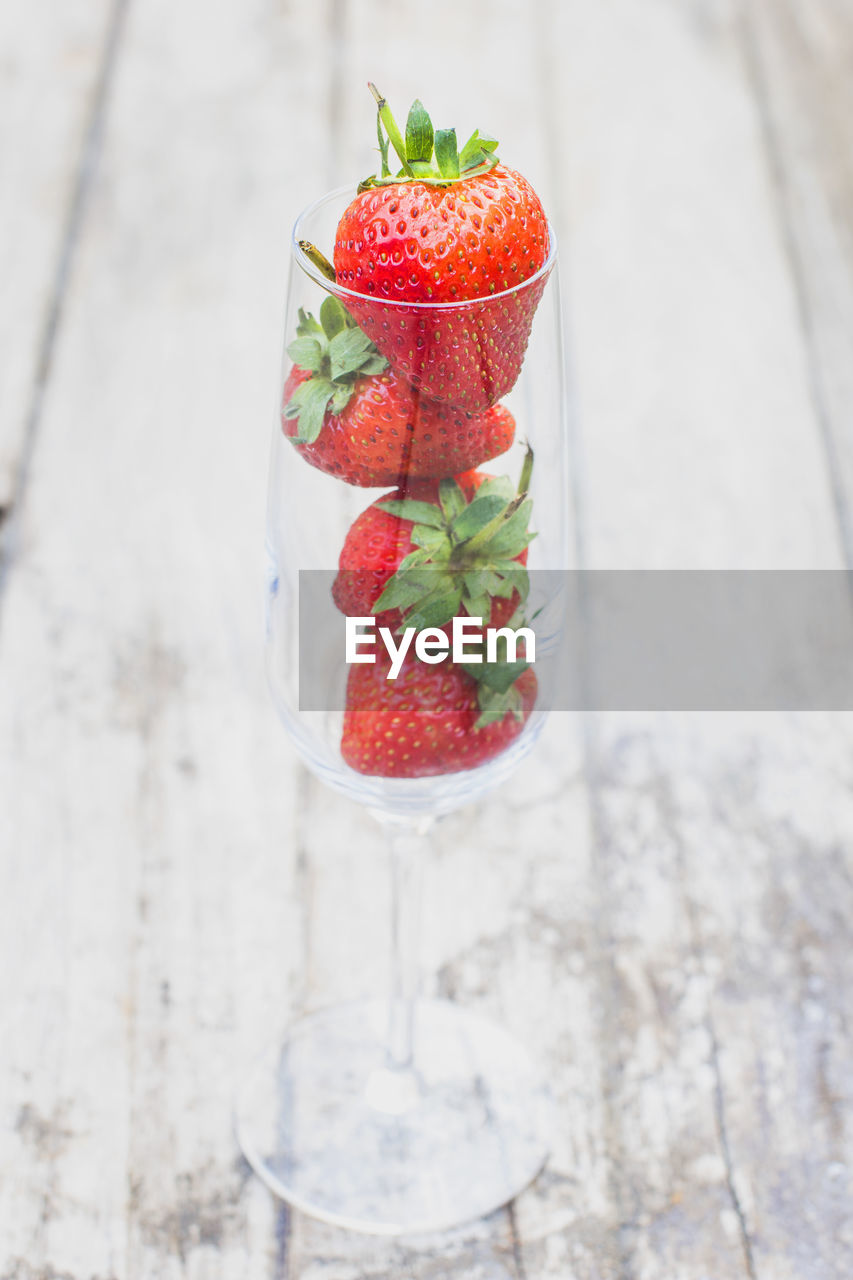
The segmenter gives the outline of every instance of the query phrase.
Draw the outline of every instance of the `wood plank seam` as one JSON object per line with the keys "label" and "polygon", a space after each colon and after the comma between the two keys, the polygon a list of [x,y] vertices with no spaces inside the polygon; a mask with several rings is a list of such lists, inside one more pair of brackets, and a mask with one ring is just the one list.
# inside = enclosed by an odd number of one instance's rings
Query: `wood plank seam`
{"label": "wood plank seam", "polygon": [[789,267],[807,366],[807,380],[825,461],[834,514],[838,527],[842,553],[848,570],[853,569],[853,520],[848,509],[842,478],[842,468],[836,445],[836,434],[843,436],[841,424],[835,424],[826,392],[816,340],[813,313],[808,289],[806,267],[797,237],[783,150],[774,118],[769,87],[762,63],[751,0],[739,0],[740,32],[747,83],[752,91],[773,191],[782,245]]}
{"label": "wood plank seam", "polygon": [[[294,1016],[298,1018],[305,1013],[311,983],[312,961],[312,930],[311,925],[312,905],[310,855],[305,826],[310,810],[310,798],[313,779],[301,758],[296,767],[297,773],[296,880],[295,891],[300,904],[302,961],[294,998]],[[271,1280],[287,1280],[291,1272],[290,1263],[295,1212],[287,1202],[282,1200],[277,1203],[274,1220],[275,1244]]]}
{"label": "wood plank seam", "polygon": [[[597,974],[597,991],[602,1023],[602,1043],[607,1050],[602,1087],[606,1113],[609,1163],[608,1181],[617,1218],[619,1280],[632,1280],[636,1273],[633,1241],[641,1206],[631,1206],[623,1178],[618,1171],[623,1165],[622,1138],[612,1082],[624,1074],[625,1065],[618,1049],[618,981],[613,960],[615,941],[606,924],[606,874],[599,857],[608,838],[607,807],[601,790],[607,783],[600,770],[601,750],[596,729],[597,717],[589,714],[584,717],[583,746],[593,864],[597,881],[597,899],[592,927],[596,937],[596,951],[603,959]],[[744,1277],[757,1280],[753,1250],[743,1205],[737,1192],[735,1170],[728,1137],[724,1091],[719,1059],[719,1043],[709,997],[702,1022],[709,1041],[708,1063],[713,1077],[712,1105],[717,1138],[725,1172],[724,1185],[736,1219],[744,1263]],[[688,921],[690,950],[701,972],[706,970],[705,949],[694,905],[687,891],[684,847],[665,788],[657,787],[657,804],[678,852],[685,917]]]}
{"label": "wood plank seam", "polygon": [[[737,1190],[733,1156],[729,1140],[724,1087],[720,1061],[720,1044],[713,1012],[712,994],[709,988],[704,1013],[704,1023],[710,1045],[709,1062],[713,1075],[713,1110],[719,1144],[725,1171],[725,1185],[736,1218],[747,1273],[751,1280],[757,1280],[752,1241],[742,1201]],[[708,951],[693,899],[688,891],[687,882],[686,850],[668,788],[663,785],[660,789],[660,805],[676,849],[681,885],[681,894],[690,936],[690,945],[700,973],[706,974],[708,970],[707,957]]]}
{"label": "wood plank seam", "polygon": [[[749,1280],[757,1280],[752,1243],[743,1207],[735,1184],[734,1165],[728,1135],[725,1102],[719,1055],[719,1044],[714,1018],[709,1004],[706,1019],[706,1026],[711,1046],[710,1062],[714,1080],[714,1112],[722,1156],[725,1168],[725,1182],[737,1220]],[[692,929],[694,925],[692,905],[687,906]],[[701,965],[702,955],[700,950],[698,957]]]}
{"label": "wood plank seam", "polygon": [[524,1263],[521,1238],[516,1215],[515,1202],[511,1201],[507,1206],[506,1212],[508,1221],[513,1260],[517,1275],[517,1280],[528,1280],[527,1272]]}
{"label": "wood plank seam", "polygon": [[0,623],[7,581],[15,556],[20,508],[26,490],[55,353],[62,327],[63,313],[77,249],[80,242],[92,186],[101,149],[110,93],[130,0],[113,0],[78,162],[62,227],[56,264],[53,272],[44,321],[39,339],[35,370],[25,419],[22,446],[8,504],[0,510]]}
{"label": "wood plank seam", "polygon": [[613,939],[605,925],[603,897],[606,891],[600,857],[606,834],[606,813],[598,782],[596,763],[598,752],[595,718],[585,713],[582,725],[582,760],[589,818],[591,859],[591,871],[595,881],[595,896],[590,928],[595,941],[594,952],[602,959],[591,978],[596,986],[596,1004],[600,1012],[602,1055],[602,1095],[608,1168],[607,1182],[616,1217],[614,1233],[617,1241],[618,1280],[631,1280],[635,1274],[631,1237],[634,1230],[634,1216],[625,1200],[623,1180],[617,1171],[624,1166],[622,1137],[614,1100],[613,1075],[623,1073],[624,1064],[617,1048],[618,1038],[615,1031],[618,1021],[615,967],[607,957],[613,954]]}

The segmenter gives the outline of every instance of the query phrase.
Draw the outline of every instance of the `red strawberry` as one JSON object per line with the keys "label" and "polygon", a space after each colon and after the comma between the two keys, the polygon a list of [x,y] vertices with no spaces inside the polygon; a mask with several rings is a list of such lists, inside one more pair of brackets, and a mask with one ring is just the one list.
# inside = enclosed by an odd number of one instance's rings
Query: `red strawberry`
{"label": "red strawberry", "polygon": [[465,613],[498,627],[506,625],[527,593],[526,550],[532,537],[527,528],[532,506],[526,495],[533,455],[528,454],[518,496],[507,477],[494,478],[475,471],[453,478],[421,483],[376,500],[351,525],[339,558],[339,571],[331,592],[339,609],[350,617],[377,614],[382,624],[395,629],[402,623],[418,628],[446,626],[456,614]]}
{"label": "red strawberry", "polygon": [[[459,153],[454,130],[435,130],[420,101],[410,111],[404,140],[386,103],[371,86],[379,105],[379,143],[383,143],[382,123],[404,167],[396,177],[390,176],[384,142],[381,176],[367,179],[337,225],[333,270],[338,284],[354,291],[346,302],[358,322],[395,369],[429,396],[476,412],[496,403],[513,387],[522,364],[535,311],[548,275],[537,275],[549,256],[549,230],[541,203],[526,178],[498,163],[495,142],[475,132]],[[451,304],[441,311],[386,303]],[[535,275],[535,281],[525,289],[518,286]]]}
{"label": "red strawberry", "polygon": [[302,312],[295,341],[287,348],[295,362],[284,384],[282,429],[309,463],[351,484],[376,487],[405,483],[409,477],[454,475],[504,452],[512,443],[515,425],[512,415],[500,405],[476,415],[428,399],[390,368],[338,301],[330,295],[320,309],[321,324]]}
{"label": "red strawberry", "polygon": [[483,711],[483,687],[462,668],[449,662],[427,666],[409,652],[395,681],[387,678],[390,663],[378,656],[375,664],[352,665],[348,679],[341,749],[344,760],[359,773],[389,777],[425,777],[476,768],[501,754],[520,733],[535,704],[537,684],[534,672],[528,667],[515,680],[508,693],[495,695],[499,704],[490,711]]}

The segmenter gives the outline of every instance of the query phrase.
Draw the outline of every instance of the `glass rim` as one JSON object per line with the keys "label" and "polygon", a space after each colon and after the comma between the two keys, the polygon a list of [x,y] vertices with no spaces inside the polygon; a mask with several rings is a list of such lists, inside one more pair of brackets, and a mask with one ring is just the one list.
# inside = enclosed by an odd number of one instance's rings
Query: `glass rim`
{"label": "glass rim", "polygon": [[557,239],[551,222],[546,219],[549,239],[548,255],[542,265],[534,274],[500,292],[487,294],[451,301],[428,302],[386,297],[380,294],[370,294],[351,289],[330,280],[311,261],[300,247],[301,229],[310,216],[326,205],[347,195],[354,199],[357,192],[350,183],[327,192],[302,209],[295,221],[291,236],[291,250],[293,259],[300,269],[328,293],[338,296],[368,301],[407,310],[459,310],[514,296],[548,277],[555,264],[557,253]]}

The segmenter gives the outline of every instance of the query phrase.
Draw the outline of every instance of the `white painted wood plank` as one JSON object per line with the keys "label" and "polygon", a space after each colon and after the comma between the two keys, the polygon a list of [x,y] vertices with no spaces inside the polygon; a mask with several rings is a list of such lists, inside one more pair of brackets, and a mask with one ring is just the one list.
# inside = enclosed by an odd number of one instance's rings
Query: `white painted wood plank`
{"label": "white painted wood plank", "polygon": [[[35,463],[20,560],[10,584],[0,635],[3,710],[4,846],[20,851],[4,869],[8,919],[3,1007],[17,1036],[7,1070],[15,1181],[1,1186],[0,1218],[9,1274],[141,1275],[458,1276],[743,1276],[748,1273],[735,1203],[769,1260],[791,1256],[755,1184],[755,1150],[746,1143],[771,1062],[770,1104],[787,1103],[802,1082],[777,1056],[801,1040],[790,993],[797,955],[786,950],[770,984],[754,993],[739,979],[743,922],[725,889],[744,860],[750,901],[768,901],[768,860],[779,823],[801,822],[807,848],[820,848],[823,821],[799,816],[814,787],[792,791],[774,733],[724,739],[715,771],[691,740],[685,760],[672,750],[672,728],[611,720],[597,738],[591,824],[574,723],[555,716],[545,744],[517,776],[534,809],[508,794],[448,821],[427,892],[425,956],[442,989],[499,1017],[534,1045],[554,1078],[562,1122],[550,1172],[507,1214],[448,1237],[386,1246],[283,1214],[239,1163],[226,1124],[228,1094],[244,1057],[279,1014],[376,987],[385,966],[381,948],[364,949],[383,916],[384,873],[369,818],[301,776],[268,707],[258,667],[260,544],[267,431],[277,363],[287,229],[295,209],[344,175],[340,157],[305,129],[305,101],[325,102],[342,138],[356,137],[355,89],[332,86],[348,59],[368,61],[363,23],[345,13],[245,15],[224,4],[199,14],[156,6],[134,12],[103,163]],[[573,242],[572,311],[591,492],[587,536],[597,563],[838,563],[817,445],[782,252],[764,243],[773,205],[725,6],[683,15],[660,5],[640,28],[622,5],[562,7],[554,19],[554,48],[573,51],[572,76],[550,70],[575,119],[553,187]],[[526,100],[517,153],[544,107],[526,20],[503,8],[489,16],[525,71],[510,86],[462,40],[455,56],[475,65],[477,100]],[[684,323],[694,292],[720,282],[715,307],[749,318],[791,401]],[[440,28],[413,49],[399,8],[388,19],[387,53],[365,69],[395,101],[425,89]],[[697,392],[721,366],[735,369],[752,430],[707,456],[703,489],[695,460],[713,435],[710,417],[736,403],[735,389],[718,390],[708,418]],[[671,275],[659,280],[658,189],[677,205],[688,226]],[[846,976],[823,889],[804,900],[823,919],[809,977]],[[823,1058],[834,1093],[845,1069],[837,1000],[820,1003],[830,1056],[816,1033],[806,1072]],[[764,788],[782,787],[788,809],[745,800],[737,785],[753,751],[768,753]],[[730,214],[702,167],[733,147],[742,203]],[[641,468],[622,426],[648,428],[649,378],[664,418]],[[769,1117],[773,1168],[801,1157],[796,1129]],[[769,496],[757,485],[773,461],[768,422],[782,398],[781,452]],[[691,292],[680,274],[707,243],[713,260]],[[633,357],[615,379],[604,354],[611,337]],[[686,481],[663,525],[655,524],[674,471]],[[752,968],[770,952],[767,930],[749,939]],[[649,330],[642,301],[651,284],[664,288]],[[806,862],[789,862],[787,894],[801,893]],[[740,285],[754,240],[760,289]],[[748,1041],[754,1017],[773,1052],[767,1060]],[[271,171],[287,114],[301,122]],[[664,352],[680,371],[672,389],[654,361]],[[707,810],[720,785],[730,805],[723,819]],[[34,958],[23,983],[9,966],[21,952]],[[815,1112],[827,1135],[843,1104]],[[817,1207],[843,1247],[845,1224]],[[829,803],[834,793],[823,757],[816,766]],[[480,31],[469,10],[457,16],[471,39]],[[55,779],[50,804],[34,786],[42,777]],[[690,436],[675,408],[688,395]],[[405,51],[422,84],[400,74]],[[642,333],[649,369],[628,340]],[[727,1144],[715,1108],[722,1087]],[[530,139],[531,178],[543,154]],[[759,834],[737,843],[738,822]],[[692,160],[682,131],[701,141]],[[631,159],[646,138],[642,173]],[[799,1166],[794,1189],[813,1188]]]}
{"label": "white painted wood plank", "polygon": [[[850,1269],[850,1074],[851,1062],[848,923],[851,896],[849,775],[851,769],[849,716],[801,715],[784,722],[780,717],[755,717],[752,723],[679,717],[664,725],[621,722],[621,736],[602,757],[604,813],[619,850],[610,863],[629,865],[634,884],[651,883],[653,868],[668,868],[669,880],[683,894],[692,961],[675,983],[662,984],[659,966],[644,964],[664,1007],[680,986],[693,985],[695,1006],[712,1047],[708,1063],[717,1079],[723,1175],[731,1187],[732,1203],[719,1220],[721,1234],[747,1236],[752,1275],[780,1277],[844,1277]],[[651,914],[637,894],[637,916],[648,930]],[[705,1159],[694,1172],[713,1176],[715,1164]],[[632,983],[625,1004],[630,1016],[636,983]]]}
{"label": "white painted wood plank", "polygon": [[571,314],[585,483],[587,567],[620,568],[829,568],[841,565],[827,470],[812,400],[807,359],[760,120],[742,60],[736,9],[730,2],[635,6],[624,0],[592,5],[572,3],[556,7],[552,70],[564,139],[560,166],[570,262]]}
{"label": "white painted wood plank", "polygon": [[37,0],[25,6],[7,5],[0,16],[0,37],[3,111],[0,115],[0,272],[4,295],[0,321],[0,510],[12,502],[45,341],[71,207],[96,94],[112,7],[108,0],[68,3],[58,7],[47,0]]}
{"label": "white painted wood plank", "polygon": [[849,564],[853,542],[850,495],[853,490],[853,454],[850,444],[851,404],[853,400],[853,365],[850,336],[853,326],[853,141],[853,16],[848,5],[819,0],[805,7],[787,0],[769,5],[765,0],[750,0],[743,5],[745,57],[751,75],[776,186],[778,218],[797,288],[800,320],[811,368],[812,395],[820,422]]}
{"label": "white painted wood plank", "polygon": [[1,1091],[16,1135],[3,1141],[2,1266],[11,1274],[209,1276],[277,1271],[276,1204],[242,1164],[231,1132],[230,1101],[240,1070],[293,1001],[292,975],[302,947],[295,894],[297,766],[270,708],[262,672],[263,510],[290,222],[319,181],[310,149],[290,129],[313,72],[301,54],[318,36],[304,15],[222,5],[143,5],[130,12],[122,60],[30,476],[17,559],[7,582],[0,639],[4,850],[4,965],[2,1006],[10,1027]]}
{"label": "white painted wood plank", "polygon": [[[551,83],[566,134],[562,191],[571,257],[571,317],[585,475],[583,535],[588,565],[603,567],[829,567],[843,563],[799,316],[761,124],[741,55],[736,11],[727,4],[633,6],[615,3],[561,6],[554,49],[571,52],[568,62],[551,61]],[[784,979],[763,1002],[730,959],[741,926],[730,886],[738,860],[731,825],[749,816],[767,860],[774,826],[740,799],[735,780],[751,761],[772,786],[790,726],[780,719],[613,716],[595,720],[590,748],[599,934],[612,971],[602,987],[610,1149],[621,1225],[620,1254],[623,1273],[645,1277],[778,1274],[773,1265],[788,1258],[784,1234],[769,1214],[758,1227],[744,1186],[785,1185],[784,1150],[804,1157],[807,1135],[792,1136],[783,1116],[761,1114],[750,1082],[749,1017],[731,1018],[730,1002],[762,1018],[771,1037],[781,1037],[791,996]],[[711,813],[724,768],[734,791],[728,821],[688,827],[666,797],[690,776]],[[798,1187],[814,1197],[814,1222],[837,1232],[834,1205],[802,1177]],[[766,865],[755,854],[745,869],[756,894],[767,894]],[[758,928],[755,946],[768,965],[778,943],[770,930]],[[810,789],[808,777],[790,798],[792,816]],[[717,773],[702,771],[708,756],[717,729]],[[770,1139],[763,1149],[751,1139],[763,1120]],[[686,759],[671,747],[684,737]]]}
{"label": "white painted wood plank", "polygon": [[751,1239],[755,1273],[785,1280],[848,1276],[853,1262],[851,1215],[853,1148],[850,1132],[852,1060],[849,923],[853,902],[853,870],[851,866],[850,717],[804,716],[796,717],[786,729],[754,734],[739,757],[724,738],[689,744],[677,764],[670,744],[663,757],[667,780],[661,793],[684,851],[686,888],[692,899],[699,945],[705,957],[725,1105],[727,1139],[739,1204]]}
{"label": "white painted wood plank", "polygon": [[[847,1275],[851,1266],[849,1094],[851,1047],[847,928],[850,907],[849,818],[849,716],[798,717],[785,737],[765,743],[737,780],[742,812],[735,810],[731,783],[721,786],[708,833],[722,863],[738,873],[737,929],[722,956],[745,980],[736,987],[718,980],[714,1005],[716,1023],[734,1048],[720,1062],[727,1089],[731,1153],[740,1175],[745,1219],[754,1236],[755,1269],[782,1277]],[[853,258],[850,251],[851,199],[851,15],[845,6],[744,5],[744,56],[751,78],[775,185],[777,218],[795,287],[817,425],[822,436],[847,563],[850,555],[850,330],[853,323]],[[731,828],[729,841],[712,840],[721,825]],[[716,886],[702,885],[709,898]]]}

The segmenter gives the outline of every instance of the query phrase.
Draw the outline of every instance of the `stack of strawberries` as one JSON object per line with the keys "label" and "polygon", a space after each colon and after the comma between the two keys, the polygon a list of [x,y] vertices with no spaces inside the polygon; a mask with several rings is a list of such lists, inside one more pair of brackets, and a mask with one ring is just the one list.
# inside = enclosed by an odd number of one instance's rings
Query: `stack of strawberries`
{"label": "stack of strawberries", "polygon": [[[541,203],[526,179],[499,163],[495,141],[476,132],[459,150],[454,130],[435,130],[420,101],[413,104],[403,136],[384,99],[370,86],[377,101],[381,172],[363,182],[338,224],[333,265],[309,244],[302,248],[331,282],[317,317],[300,310],[297,334],[287,349],[293,363],[283,389],[282,428],[306,462],[354,486],[395,488],[360,513],[346,536],[333,593],[338,609],[350,616],[374,615],[394,632],[409,627],[448,632],[454,616],[481,618],[483,627],[519,626],[528,585],[526,563],[532,505],[527,495],[532,462],[529,450],[518,485],[476,469],[509,449],[516,431],[513,416],[499,401],[515,384],[523,361],[534,313],[546,281],[550,236]],[[498,755],[519,734],[536,701],[536,677],[526,662],[425,663],[409,648],[395,680],[379,646],[375,663],[352,665],[348,680],[341,751],[346,763],[363,774],[418,778],[473,768]],[[402,167],[392,176],[387,159],[392,146]]]}

